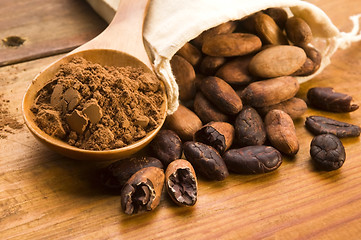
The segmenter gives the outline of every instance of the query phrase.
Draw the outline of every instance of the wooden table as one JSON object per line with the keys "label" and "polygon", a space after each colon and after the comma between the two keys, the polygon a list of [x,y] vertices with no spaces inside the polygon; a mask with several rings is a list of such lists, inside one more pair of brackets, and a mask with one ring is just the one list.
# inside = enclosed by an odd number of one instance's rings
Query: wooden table
{"label": "wooden table", "polygon": [[[42,1],[38,0],[0,0],[0,39],[15,35],[26,39],[23,45],[16,48],[6,47],[0,42],[0,65],[14,64],[0,67],[0,239],[313,239],[361,239],[361,149],[360,138],[343,139],[348,158],[341,169],[330,172],[316,171],[310,161],[309,146],[312,136],[304,127],[305,117],[314,114],[328,116],[355,124],[361,125],[361,110],[348,114],[331,114],[309,109],[302,119],[295,122],[300,142],[300,151],[294,159],[285,159],[281,167],[275,172],[262,175],[232,175],[223,182],[200,180],[198,203],[192,208],[176,207],[164,193],[159,208],[152,212],[133,216],[124,215],[120,208],[120,197],[106,193],[97,183],[95,175],[98,169],[108,163],[81,162],[65,158],[49,150],[36,141],[24,124],[21,111],[21,100],[26,88],[35,75],[45,66],[62,56],[56,54],[68,51],[97,35],[106,25],[83,1],[67,0]],[[357,103],[361,106],[361,41],[344,50],[340,50],[333,56],[331,65],[327,67],[321,75],[302,85],[299,96],[304,98],[308,88],[315,86],[332,86],[338,91],[352,95]],[[349,31],[352,25],[347,17],[361,12],[360,0],[311,0],[327,13],[341,31]]]}

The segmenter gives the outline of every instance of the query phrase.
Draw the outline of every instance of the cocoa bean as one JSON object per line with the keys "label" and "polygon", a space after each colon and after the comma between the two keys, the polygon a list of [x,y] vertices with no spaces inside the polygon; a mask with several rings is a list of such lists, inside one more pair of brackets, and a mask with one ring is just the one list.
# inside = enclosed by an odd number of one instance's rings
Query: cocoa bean
{"label": "cocoa bean", "polygon": [[286,45],[289,43],[288,42],[285,36],[282,31],[275,22],[270,16],[261,12],[258,12],[255,16],[255,29],[257,34],[261,39],[264,44],[281,45]]}
{"label": "cocoa bean", "polygon": [[210,75],[214,75],[219,68],[226,62],[226,59],[223,57],[217,57],[209,56],[205,56],[202,60],[199,67],[199,71],[203,74],[208,76]]}
{"label": "cocoa bean", "polygon": [[256,110],[248,106],[244,107],[236,118],[235,123],[234,122],[236,140],[241,146],[260,145],[264,144],[266,140],[266,132],[264,124],[262,119],[259,115]]}
{"label": "cocoa bean", "polygon": [[255,76],[263,78],[273,78],[277,77],[290,75],[300,68],[305,62],[307,58],[305,51],[300,47],[284,45],[280,45],[267,48],[258,53],[254,56],[250,62],[249,67],[249,72]]}
{"label": "cocoa bean", "polygon": [[264,116],[270,111],[274,109],[278,109],[283,111],[287,113],[292,119],[295,119],[301,117],[307,110],[307,105],[305,101],[299,98],[295,97],[294,97],[290,99],[279,103],[278,104],[257,108],[257,111],[263,116]]}
{"label": "cocoa bean", "polygon": [[331,134],[323,134],[317,136],[312,139],[310,150],[310,154],[316,166],[320,169],[330,171],[338,169],[343,166],[346,158],[346,155],[344,147],[342,143],[335,135]]}
{"label": "cocoa bean", "polygon": [[210,122],[197,131],[194,136],[194,140],[198,142],[201,142],[208,145],[213,147],[214,148],[221,154],[228,150],[232,144],[234,139],[234,131],[235,133],[234,127],[230,124],[226,122]]}
{"label": "cocoa bean", "polygon": [[324,134],[333,134],[340,138],[347,137],[356,137],[360,136],[361,129],[359,126],[335,120],[330,118],[319,116],[311,116],[306,118],[306,120],[305,124],[308,130],[317,135]]}
{"label": "cocoa bean", "polygon": [[180,100],[185,101],[192,99],[195,95],[196,91],[195,80],[195,72],[192,65],[187,61],[183,58],[177,55],[174,55],[171,60],[170,62],[174,76],[179,87],[179,96]]}
{"label": "cocoa bean", "polygon": [[143,212],[152,210],[156,208],[159,204],[164,183],[165,177],[163,170],[155,167],[148,167],[140,170],[133,174],[124,186],[121,192],[121,205],[124,212],[129,215]]}
{"label": "cocoa bean", "polygon": [[294,124],[290,116],[281,110],[276,109],[269,112],[268,113],[265,118],[265,124],[266,128],[267,136],[273,147],[284,153],[288,155],[295,155],[299,149],[299,145]]}
{"label": "cocoa bean", "polygon": [[283,30],[285,26],[286,22],[288,18],[288,14],[287,13],[284,9],[280,8],[269,8],[263,11],[263,12],[268,15],[274,20],[281,30]]}
{"label": "cocoa bean", "polygon": [[274,105],[287,100],[295,96],[299,89],[299,84],[296,78],[289,76],[280,77],[261,81],[254,82],[248,85],[242,92],[241,98],[245,103],[254,107],[262,107]]}
{"label": "cocoa bean", "polygon": [[164,166],[168,166],[168,164],[175,160],[180,158],[182,154],[182,144],[181,140],[177,134],[173,131],[171,130],[161,129],[155,137],[150,144],[150,147],[153,152],[158,159],[161,160]]}
{"label": "cocoa bean", "polygon": [[171,115],[167,116],[166,121],[167,122],[165,122],[169,129],[174,130],[183,141],[192,140],[195,132],[202,127],[202,123],[198,116],[193,112],[184,106],[180,104],[177,110]]}
{"label": "cocoa bean", "polygon": [[313,37],[312,35],[312,31],[309,25],[302,18],[296,17],[292,17],[288,19],[287,20],[285,28],[287,35],[288,39],[292,42],[297,46],[306,45],[311,42]]}
{"label": "cocoa bean", "polygon": [[183,144],[184,153],[186,158],[195,168],[197,172],[207,178],[212,180],[216,180],[220,181],[225,179],[229,175],[228,170],[222,158],[217,151],[212,147],[202,143],[198,142],[187,142]]}
{"label": "cocoa bean", "polygon": [[274,148],[269,146],[265,146],[249,146],[237,149],[232,149],[227,151],[223,156],[225,162],[229,171],[236,172],[234,173],[248,174],[267,173],[276,170],[282,163],[282,156],[280,152]]}
{"label": "cocoa bean", "polygon": [[213,56],[224,57],[241,56],[249,54],[257,51],[261,48],[262,44],[261,40],[256,36],[251,34],[243,33],[232,33],[228,34],[224,34],[216,35],[211,37],[207,37],[204,41],[202,48],[202,52],[208,55]]}
{"label": "cocoa bean", "polygon": [[100,183],[108,189],[113,190],[120,191],[123,186],[130,177],[136,172],[146,167],[157,167],[163,170],[163,165],[161,161],[155,158],[151,157],[131,157],[133,158],[128,158],[117,161],[110,164],[104,168],[100,172]]}
{"label": "cocoa bean", "polygon": [[236,59],[226,63],[221,66],[214,76],[216,76],[222,79],[228,83],[232,85],[246,85],[250,83],[253,79],[248,70],[248,66],[252,57],[251,55],[249,56],[245,56],[236,58]]}
{"label": "cocoa bean", "polygon": [[211,76],[205,78],[202,85],[200,89],[206,98],[218,107],[222,111],[227,114],[233,115],[238,113],[242,108],[242,101],[232,87],[220,78]]}
{"label": "cocoa bean", "polygon": [[207,123],[212,121],[223,122],[227,122],[229,119],[228,115],[227,115],[222,112],[208,100],[207,100],[201,92],[198,92],[195,97],[194,102],[194,112],[196,113],[203,123]]}
{"label": "cocoa bean", "polygon": [[212,36],[222,34],[232,33],[237,27],[237,22],[233,21],[228,21],[230,22],[223,23],[215,27],[209,29],[203,32],[198,36],[194,39],[193,38],[192,43],[199,47],[202,47],[204,40],[205,39]]}
{"label": "cocoa bean", "polygon": [[182,57],[190,63],[193,67],[197,65],[201,61],[202,57],[202,55],[201,51],[190,43],[188,42],[180,49],[178,50],[176,54]]}
{"label": "cocoa bean", "polygon": [[314,107],[323,110],[333,112],[351,112],[356,110],[360,107],[358,105],[353,103],[353,98],[347,94],[336,92],[332,88],[328,87],[316,87],[308,90],[307,95],[308,102]]}
{"label": "cocoa bean", "polygon": [[197,199],[197,180],[195,172],[192,166],[188,161],[181,159],[177,159],[169,164],[165,174],[165,178],[166,188],[168,193],[171,198],[177,205],[182,206],[192,206],[196,203]]}

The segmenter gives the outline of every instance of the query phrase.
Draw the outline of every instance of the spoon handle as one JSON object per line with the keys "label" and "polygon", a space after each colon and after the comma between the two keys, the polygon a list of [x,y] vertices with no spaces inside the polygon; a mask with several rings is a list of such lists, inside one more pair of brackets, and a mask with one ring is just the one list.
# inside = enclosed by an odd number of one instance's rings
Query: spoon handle
{"label": "spoon handle", "polygon": [[99,35],[90,41],[74,50],[70,54],[84,50],[95,49],[109,49],[124,52],[137,58],[144,63],[151,69],[152,69],[149,58],[145,50],[143,40],[143,24],[149,4],[150,0],[120,0],[116,14],[107,28]]}

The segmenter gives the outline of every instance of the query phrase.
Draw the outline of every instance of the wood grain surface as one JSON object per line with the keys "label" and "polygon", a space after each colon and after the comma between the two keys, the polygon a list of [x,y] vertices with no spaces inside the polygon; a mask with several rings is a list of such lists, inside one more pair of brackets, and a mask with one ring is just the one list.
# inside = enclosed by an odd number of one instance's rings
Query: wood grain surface
{"label": "wood grain surface", "polygon": [[[0,5],[0,43],[0,66],[11,64],[67,52],[90,40],[99,34],[107,25],[103,19],[96,15],[90,6],[81,0],[53,0],[49,1],[39,0],[1,0]],[[18,47],[9,47],[3,42],[9,36],[15,36],[20,37],[26,41]]]}
{"label": "wood grain surface", "polygon": [[[199,198],[195,206],[191,208],[177,207],[164,193],[159,207],[155,211],[130,217],[121,212],[120,197],[106,192],[97,183],[96,174],[99,168],[109,164],[70,160],[54,153],[38,143],[23,124],[21,109],[22,96],[31,80],[41,69],[62,56],[54,56],[0,68],[0,239],[306,239],[361,239],[361,143],[360,138],[341,139],[346,149],[347,158],[343,167],[337,171],[327,172],[315,170],[310,160],[309,149],[312,136],[304,127],[305,117],[311,115],[328,116],[361,126],[361,110],[345,114],[335,114],[309,109],[303,117],[295,122],[300,142],[300,150],[294,159],[283,158],[284,162],[276,172],[260,175],[240,175],[232,174],[224,181],[218,182],[199,179]],[[332,64],[325,69],[323,73],[312,80],[301,85],[299,96],[305,98],[306,91],[313,86],[333,86],[336,90],[353,96],[356,103],[361,105],[361,42],[353,43],[347,50],[339,50],[332,58]],[[312,2],[326,11],[340,31],[348,31],[353,27],[347,16],[361,12],[360,1],[314,0]]]}

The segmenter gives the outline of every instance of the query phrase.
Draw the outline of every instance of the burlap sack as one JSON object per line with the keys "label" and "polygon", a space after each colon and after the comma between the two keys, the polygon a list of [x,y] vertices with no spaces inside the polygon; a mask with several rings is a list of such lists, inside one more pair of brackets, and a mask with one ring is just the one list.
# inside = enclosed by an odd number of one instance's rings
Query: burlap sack
{"label": "burlap sack", "polygon": [[[310,26],[312,30],[314,38],[314,44],[317,44],[317,48],[321,53],[323,58],[319,70],[310,76],[302,77],[297,77],[300,83],[305,82],[321,72],[330,62],[330,58],[338,48],[346,48],[352,42],[361,40],[361,36],[359,26],[359,21],[361,14],[349,18],[353,21],[354,26],[353,30],[348,33],[340,32],[325,13],[318,7],[310,3],[298,0],[255,0],[251,1],[247,0],[151,0],[148,13],[144,25],[144,38],[146,47],[149,55],[153,62],[155,72],[165,83],[167,90],[169,106],[168,107],[168,114],[174,113],[178,106],[178,86],[172,73],[170,64],[170,60],[173,56],[184,44],[197,36],[204,31],[227,21],[240,19],[253,13],[272,7],[280,7],[286,9],[290,16],[294,15],[303,18]],[[115,13],[120,0],[87,0],[94,9],[106,20],[110,22]]]}

